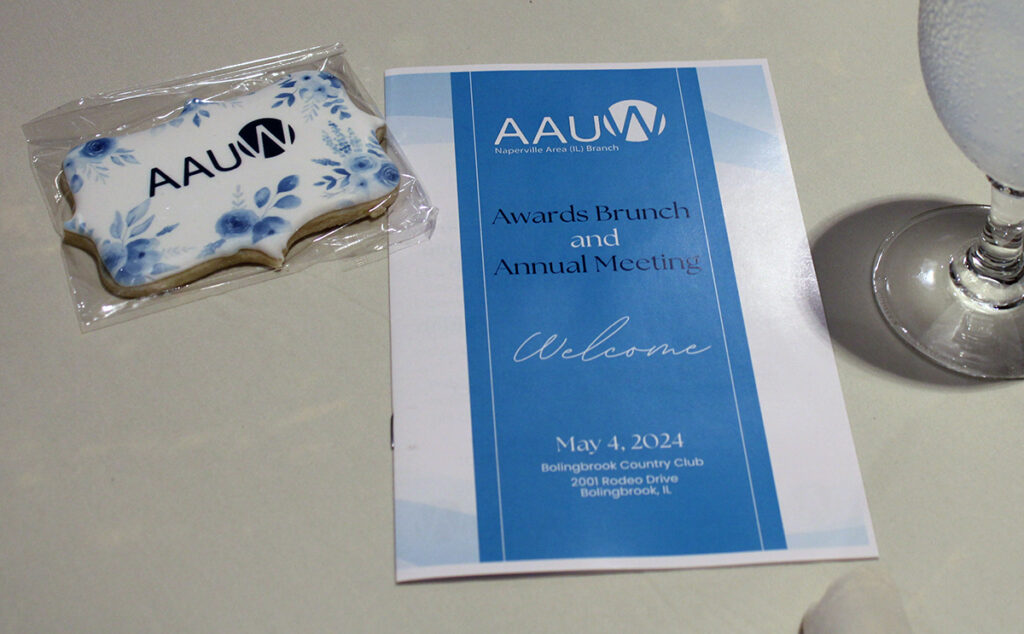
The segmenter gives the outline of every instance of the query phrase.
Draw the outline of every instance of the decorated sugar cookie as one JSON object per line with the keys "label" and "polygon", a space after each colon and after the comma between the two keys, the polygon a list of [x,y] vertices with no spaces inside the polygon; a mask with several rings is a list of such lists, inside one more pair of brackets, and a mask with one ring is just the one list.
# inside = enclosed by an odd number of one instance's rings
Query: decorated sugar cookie
{"label": "decorated sugar cookie", "polygon": [[245,263],[281,267],[289,247],[302,238],[361,218],[382,214],[393,199],[399,182],[399,171],[380,146],[384,121],[359,109],[348,96],[340,79],[324,71],[297,72],[257,92],[229,101],[190,100],[177,118],[151,129],[122,136],[93,139],[69,151],[63,163],[62,184],[72,199],[74,214],[64,225],[65,241],[94,255],[102,280],[109,291],[124,297],[140,297],[185,284],[230,266]]}

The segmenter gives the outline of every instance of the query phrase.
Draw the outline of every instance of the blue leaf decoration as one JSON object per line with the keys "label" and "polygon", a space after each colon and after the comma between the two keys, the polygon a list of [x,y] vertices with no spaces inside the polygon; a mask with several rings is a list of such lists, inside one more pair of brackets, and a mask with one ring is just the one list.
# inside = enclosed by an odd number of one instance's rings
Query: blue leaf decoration
{"label": "blue leaf decoration", "polygon": [[110,234],[117,239],[121,239],[124,228],[124,222],[120,211],[115,211],[115,218],[110,227]]}
{"label": "blue leaf decoration", "polygon": [[267,203],[270,197],[271,192],[268,187],[264,187],[257,191],[254,197],[254,201],[257,207],[260,208],[264,207]]}
{"label": "blue leaf decoration", "polygon": [[175,223],[175,224],[167,226],[160,230],[156,235],[156,237],[159,237],[168,233],[169,233],[179,226],[180,223]]}
{"label": "blue leaf decoration", "polygon": [[277,189],[278,194],[293,190],[298,184],[299,180],[297,175],[291,175],[282,179],[279,183]]}
{"label": "blue leaf decoration", "polygon": [[149,204],[151,199],[147,199],[129,211],[126,220],[128,226],[130,227],[136,224],[148,211]]}
{"label": "blue leaf decoration", "polygon": [[278,200],[273,206],[277,208],[286,209],[295,208],[301,204],[301,200],[299,197],[292,195],[286,195]]}
{"label": "blue leaf decoration", "polygon": [[143,222],[132,229],[129,237],[135,237],[146,231],[152,223],[155,218],[155,215],[151,215]]}
{"label": "blue leaf decoration", "polygon": [[176,270],[178,268],[163,262],[159,262],[153,265],[151,270],[151,274],[156,275]]}
{"label": "blue leaf decoration", "polygon": [[272,107],[276,107],[285,103],[286,102],[289,107],[293,105],[295,100],[295,95],[291,93],[281,93],[275,96],[275,99],[280,99]]}
{"label": "blue leaf decoration", "polygon": [[200,259],[211,256],[225,243],[225,239],[222,238],[214,242],[208,243],[196,258]]}

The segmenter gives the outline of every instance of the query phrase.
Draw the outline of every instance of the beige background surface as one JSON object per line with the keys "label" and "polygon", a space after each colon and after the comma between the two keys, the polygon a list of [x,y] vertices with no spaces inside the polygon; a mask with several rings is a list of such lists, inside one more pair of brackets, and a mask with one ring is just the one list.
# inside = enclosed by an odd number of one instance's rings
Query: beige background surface
{"label": "beige background surface", "polygon": [[[595,631],[796,632],[802,614],[833,579],[860,566],[883,568],[893,576],[916,632],[1013,632],[1023,628],[1024,542],[1020,538],[1024,384],[975,382],[932,368],[889,335],[869,298],[868,271],[876,244],[909,215],[944,201],[986,201],[987,184],[945,135],[928,102],[917,65],[915,2],[822,3],[717,1],[680,3],[450,2],[443,5],[256,0],[243,3],[58,2],[6,3],[0,8],[0,147],[0,528],[0,630],[14,632]],[[480,63],[642,61],[767,57],[771,67],[881,553],[879,561],[639,573],[540,576],[396,586],[393,580],[387,279],[384,261],[351,272],[334,263],[83,335],[75,323],[54,232],[29,169],[21,124],[68,100],[335,41],[345,43],[350,61],[375,100],[383,104],[383,71],[388,67]]]}

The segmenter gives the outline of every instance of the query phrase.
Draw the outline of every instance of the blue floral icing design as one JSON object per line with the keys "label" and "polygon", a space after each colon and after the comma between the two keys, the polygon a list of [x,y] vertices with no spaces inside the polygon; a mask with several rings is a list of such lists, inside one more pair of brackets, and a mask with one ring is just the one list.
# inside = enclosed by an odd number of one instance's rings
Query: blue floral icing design
{"label": "blue floral icing design", "polygon": [[206,245],[199,254],[198,259],[203,259],[213,255],[230,240],[250,238],[253,245],[268,237],[285,231],[290,225],[289,221],[277,215],[267,215],[273,209],[292,209],[301,205],[301,198],[288,192],[295,190],[299,183],[299,176],[294,174],[280,180],[273,193],[269,187],[262,187],[253,196],[252,202],[261,213],[248,208],[241,186],[237,187],[233,198],[232,209],[224,213],[217,219],[214,229],[221,238]]}
{"label": "blue floral icing design", "polygon": [[89,141],[73,149],[69,152],[62,165],[65,177],[73,194],[80,191],[86,181],[99,182],[106,182],[110,168],[108,164],[120,167],[130,164],[139,164],[131,149],[118,147],[116,138],[100,137]]}
{"label": "blue floral icing design", "polygon": [[[123,215],[118,209],[107,232],[109,237],[97,238],[96,231],[84,223],[80,223],[74,218],[65,223],[65,229],[90,238],[96,244],[101,261],[113,279],[122,286],[135,286],[146,283],[178,268],[162,261],[163,257],[158,237],[168,234],[178,228],[178,223],[163,227],[151,237],[144,236],[152,227],[156,215],[148,214],[150,200],[147,199]],[[93,146],[92,151],[100,147]]]}
{"label": "blue floral icing design", "polygon": [[254,226],[261,218],[252,210],[241,208],[237,208],[223,214],[216,223],[215,228],[216,233],[224,238],[231,238],[243,236],[251,232]]}
{"label": "blue floral icing design", "polygon": [[[218,267],[240,261],[266,267],[285,263],[290,240],[302,229],[326,228],[334,221],[380,216],[386,205],[366,209],[372,203],[389,203],[400,180],[399,170],[382,149],[376,135],[385,123],[379,116],[360,110],[338,78],[315,70],[276,76],[271,85],[228,101],[183,98],[176,109],[161,110],[159,126],[118,136],[83,139],[65,155],[66,178],[60,183],[74,214],[66,226],[67,243],[94,254],[103,281],[114,294],[139,297],[165,280],[171,283],[199,279]],[[269,128],[262,131],[260,153],[243,151],[242,126],[264,119],[275,120],[286,126],[287,137]],[[273,141],[289,153],[284,157],[269,156]]]}
{"label": "blue floral icing design", "polygon": [[331,74],[324,71],[314,72],[310,71],[289,75],[277,85],[283,90],[276,95],[272,108],[277,108],[283,106],[292,107],[299,103],[305,120],[310,121],[319,116],[322,107],[341,120],[349,118],[351,114],[340,92],[343,88],[341,80]]}
{"label": "blue floral icing design", "polygon": [[323,134],[324,145],[334,151],[335,157],[313,159],[314,163],[330,168],[313,186],[323,187],[325,197],[334,197],[351,190],[367,189],[372,179],[391,188],[398,184],[400,175],[396,167],[381,149],[375,137],[360,138],[353,130],[345,131],[332,122],[328,126],[328,131]]}
{"label": "blue floral icing design", "polygon": [[110,154],[117,143],[112,138],[102,137],[87,142],[81,146],[79,153],[84,157],[88,159],[94,159],[99,160]]}
{"label": "blue floral icing design", "polygon": [[383,184],[389,186],[393,186],[397,185],[400,179],[400,174],[395,165],[389,162],[382,166],[374,175],[377,180]]}
{"label": "blue floral icing design", "polygon": [[179,127],[187,120],[191,119],[191,121],[196,128],[200,127],[203,120],[211,117],[209,109],[212,106],[223,106],[223,102],[211,102],[196,98],[188,101],[184,106],[182,111],[178,117],[168,122],[168,124],[174,127]]}

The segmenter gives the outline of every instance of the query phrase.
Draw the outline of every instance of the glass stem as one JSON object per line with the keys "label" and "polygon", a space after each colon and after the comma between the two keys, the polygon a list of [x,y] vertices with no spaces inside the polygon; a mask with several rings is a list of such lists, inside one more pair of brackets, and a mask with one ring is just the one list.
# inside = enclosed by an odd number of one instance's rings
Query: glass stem
{"label": "glass stem", "polygon": [[967,265],[977,274],[1004,284],[1014,284],[1021,280],[1024,270],[1024,207],[1024,193],[1009,188],[990,178],[992,186],[992,205],[981,238],[967,250]]}
{"label": "glass stem", "polygon": [[948,270],[954,286],[964,297],[989,309],[1000,310],[1013,309],[1024,306],[1024,220],[1024,193],[1005,186],[990,178],[992,186],[992,203],[982,235],[951,260]]}

